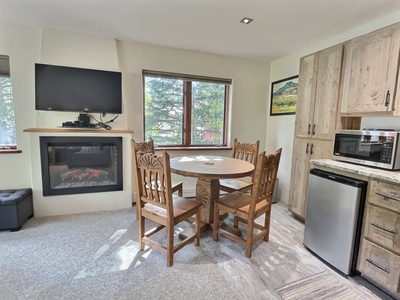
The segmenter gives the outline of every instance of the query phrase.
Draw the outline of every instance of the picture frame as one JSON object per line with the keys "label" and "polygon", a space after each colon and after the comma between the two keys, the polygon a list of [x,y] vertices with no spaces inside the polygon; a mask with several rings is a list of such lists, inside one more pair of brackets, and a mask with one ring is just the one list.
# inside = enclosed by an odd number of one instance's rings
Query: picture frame
{"label": "picture frame", "polygon": [[296,113],[297,96],[298,82],[298,74],[281,80],[275,81],[271,83],[271,95],[270,112],[270,116],[291,115]]}

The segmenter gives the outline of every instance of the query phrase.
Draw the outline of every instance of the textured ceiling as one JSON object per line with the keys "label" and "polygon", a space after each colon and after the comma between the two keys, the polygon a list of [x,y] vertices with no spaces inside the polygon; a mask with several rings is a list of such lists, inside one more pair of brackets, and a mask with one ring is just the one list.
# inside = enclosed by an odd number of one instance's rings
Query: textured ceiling
{"label": "textured ceiling", "polygon": [[[134,41],[156,45],[266,61],[270,61],[285,56],[374,20],[400,11],[400,0],[0,0],[0,23],[18,24],[44,28],[58,29],[91,34],[128,41]],[[244,16],[255,19],[251,24],[246,25],[239,22]]]}

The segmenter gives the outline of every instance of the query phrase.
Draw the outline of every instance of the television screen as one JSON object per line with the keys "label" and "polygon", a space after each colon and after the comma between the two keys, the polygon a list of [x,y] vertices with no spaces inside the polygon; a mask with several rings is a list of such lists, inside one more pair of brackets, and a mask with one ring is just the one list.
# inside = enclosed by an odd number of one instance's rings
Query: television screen
{"label": "television screen", "polygon": [[80,112],[114,113],[118,114],[122,113],[122,102],[121,73],[119,72],[60,66],[41,64],[36,63],[35,66],[35,106],[36,110],[57,111]]}

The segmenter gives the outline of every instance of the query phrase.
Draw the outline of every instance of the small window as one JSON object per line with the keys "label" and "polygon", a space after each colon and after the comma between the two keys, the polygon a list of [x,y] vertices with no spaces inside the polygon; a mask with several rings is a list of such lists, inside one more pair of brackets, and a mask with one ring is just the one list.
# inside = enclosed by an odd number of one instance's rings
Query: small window
{"label": "small window", "polygon": [[226,145],[227,136],[228,112],[228,102],[231,84],[231,80],[188,75],[167,73],[143,70],[144,96],[144,135],[146,140],[153,139],[156,145],[161,146],[175,146],[182,147]]}
{"label": "small window", "polygon": [[4,55],[0,55],[0,150],[16,149],[16,133],[15,126],[14,109],[13,102],[12,85],[10,73],[10,68],[9,57]]}

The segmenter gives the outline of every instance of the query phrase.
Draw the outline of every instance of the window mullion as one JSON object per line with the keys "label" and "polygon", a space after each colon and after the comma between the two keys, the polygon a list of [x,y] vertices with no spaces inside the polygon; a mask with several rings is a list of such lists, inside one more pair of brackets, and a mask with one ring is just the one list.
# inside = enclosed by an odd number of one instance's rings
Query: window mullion
{"label": "window mullion", "polygon": [[192,107],[192,82],[190,81],[185,81],[184,84],[184,123],[183,134],[184,140],[183,142],[185,146],[190,146],[191,144],[191,133],[192,127],[191,129]]}

